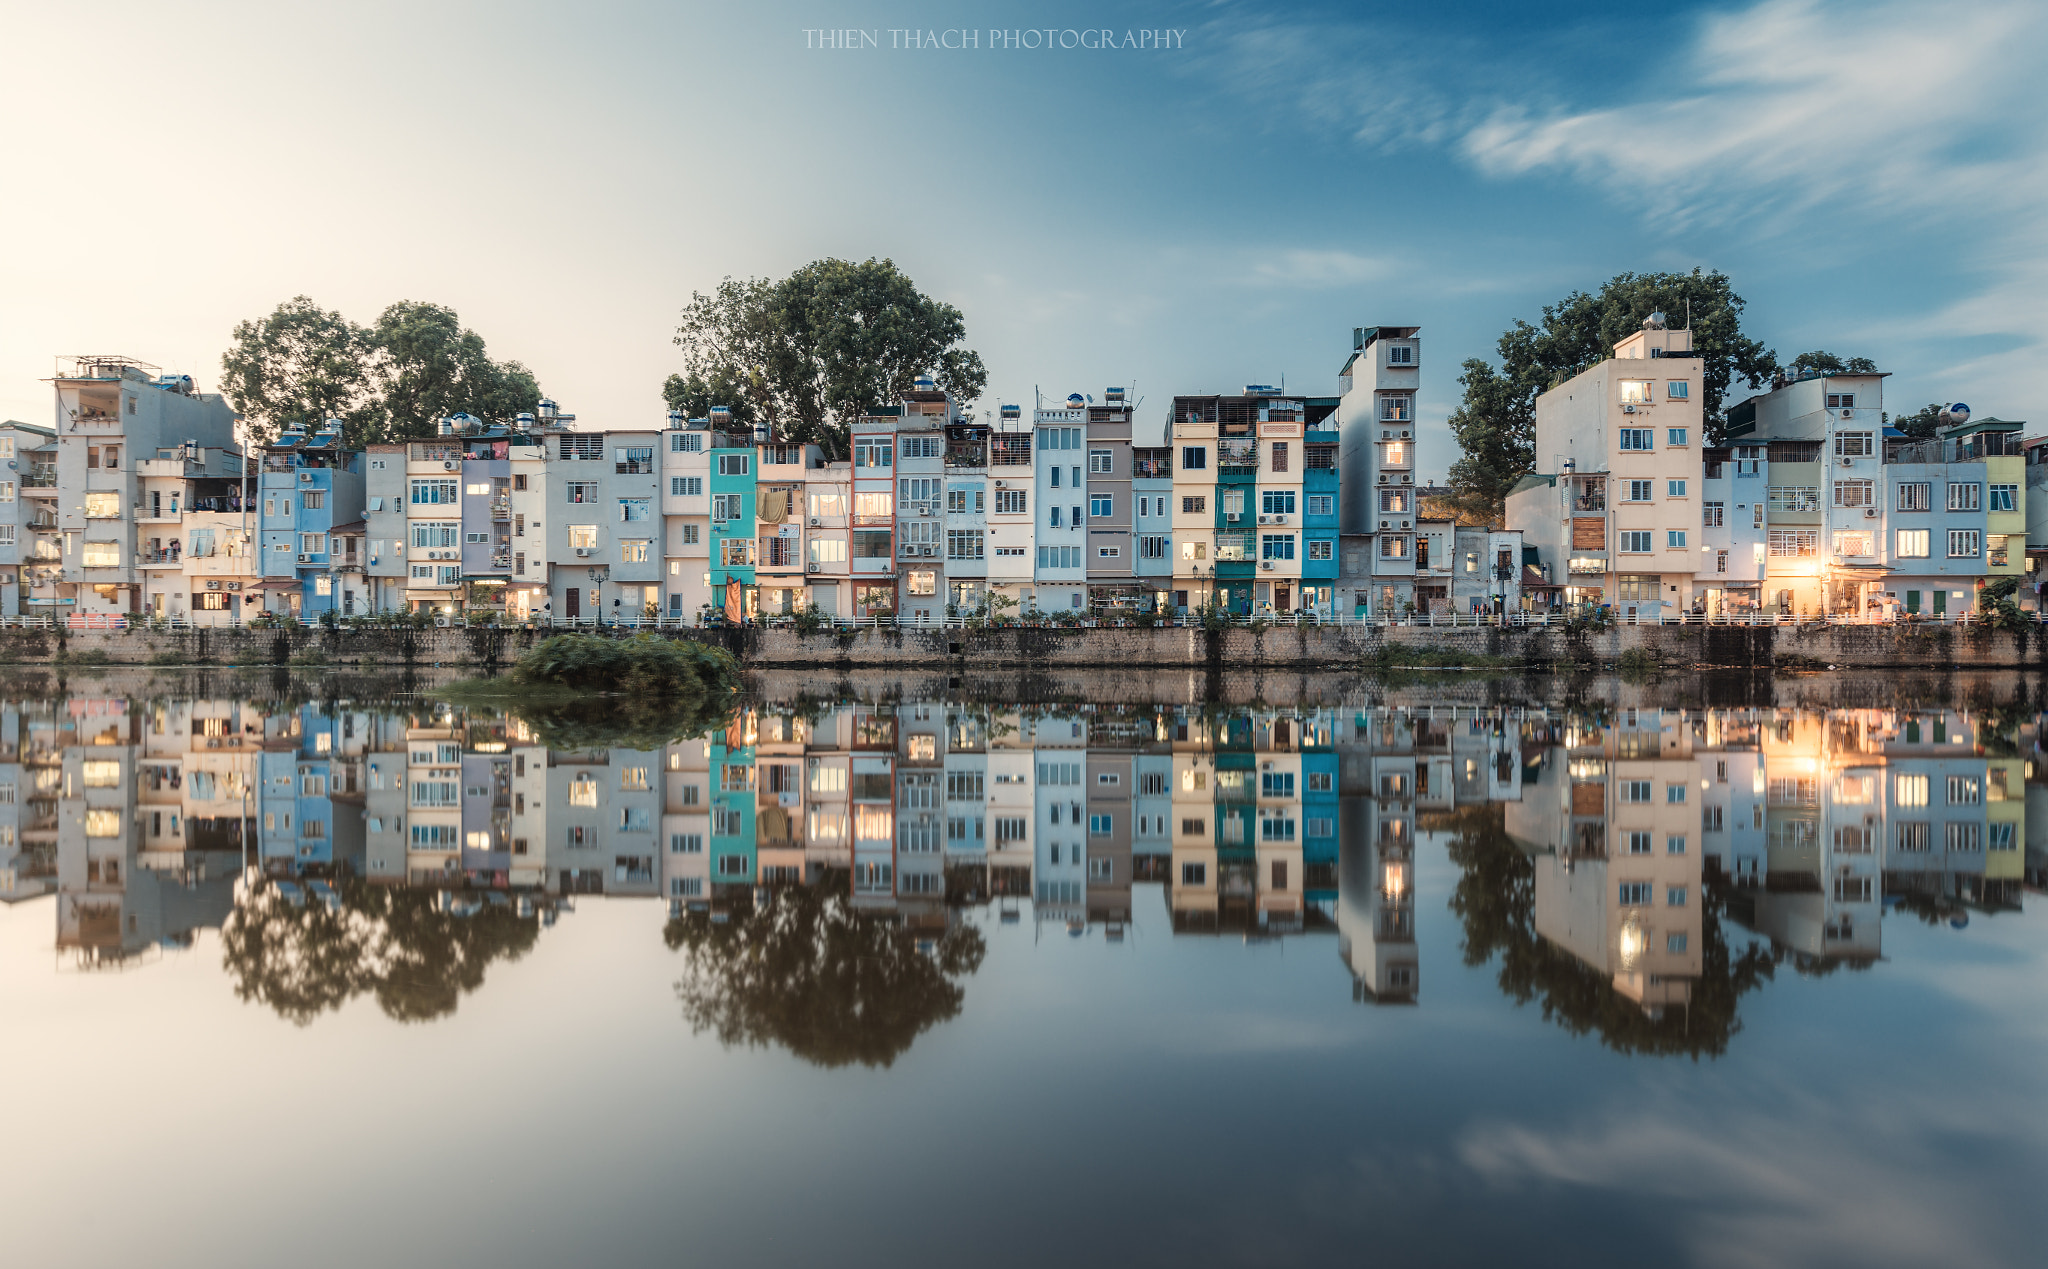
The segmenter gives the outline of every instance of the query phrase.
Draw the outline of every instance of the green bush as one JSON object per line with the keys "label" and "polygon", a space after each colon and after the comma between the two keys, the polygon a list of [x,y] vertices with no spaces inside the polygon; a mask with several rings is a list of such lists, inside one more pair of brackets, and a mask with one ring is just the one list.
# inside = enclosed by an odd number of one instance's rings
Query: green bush
{"label": "green bush", "polygon": [[682,696],[724,689],[737,683],[737,661],[721,649],[686,640],[673,640],[646,633],[625,640],[597,634],[557,634],[539,642],[520,659],[508,676],[515,683],[528,686],[555,686],[590,691],[621,692],[637,696]]}

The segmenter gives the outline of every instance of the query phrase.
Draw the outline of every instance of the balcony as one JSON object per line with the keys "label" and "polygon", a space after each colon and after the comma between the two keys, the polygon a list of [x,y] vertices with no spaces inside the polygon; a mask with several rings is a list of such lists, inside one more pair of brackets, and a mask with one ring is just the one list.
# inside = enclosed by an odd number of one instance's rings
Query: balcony
{"label": "balcony", "polygon": [[654,464],[652,458],[615,462],[615,474],[653,474]]}
{"label": "balcony", "polygon": [[490,501],[490,515],[493,520],[506,520],[511,518],[511,505],[509,495],[493,496]]}
{"label": "balcony", "polygon": [[54,490],[57,482],[55,466],[33,465],[20,472],[20,484],[25,489],[45,489]]}

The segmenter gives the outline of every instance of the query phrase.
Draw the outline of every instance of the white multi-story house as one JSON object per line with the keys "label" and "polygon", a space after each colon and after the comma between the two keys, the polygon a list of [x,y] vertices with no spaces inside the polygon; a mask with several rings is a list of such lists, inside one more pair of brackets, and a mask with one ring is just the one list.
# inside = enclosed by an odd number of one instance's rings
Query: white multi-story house
{"label": "white multi-story house", "polygon": [[1346,570],[1351,603],[1338,605],[1365,616],[1393,616],[1416,601],[1415,525],[1420,509],[1415,502],[1416,443],[1420,439],[1415,406],[1420,382],[1419,327],[1381,326],[1354,329],[1352,353],[1339,374],[1339,397],[1335,417],[1339,431],[1339,527],[1344,536],[1362,536],[1363,557],[1371,572],[1363,575]]}
{"label": "white multi-story house", "polygon": [[709,481],[710,447],[708,419],[687,420],[680,411],[672,411],[661,448],[666,599],[665,615],[671,618],[693,618],[711,606],[709,556]]}
{"label": "white multi-story house", "polygon": [[[60,567],[61,545],[55,535],[38,535],[36,525],[47,522],[48,529],[55,530],[54,504],[48,499],[31,499],[31,489],[54,489],[56,437],[54,430],[12,420],[0,424],[0,485],[0,615],[25,615],[25,602],[35,589],[35,573]],[[46,539],[51,553],[47,561],[38,559],[38,548]]]}
{"label": "white multi-story house", "polygon": [[1033,601],[1037,610],[1045,612],[1070,611],[1078,613],[1086,608],[1088,574],[1085,465],[1087,461],[1087,409],[1085,399],[1076,393],[1068,398],[1064,409],[1035,409],[1034,426],[1036,435],[1035,482],[1041,508],[1035,519],[1036,540]]}

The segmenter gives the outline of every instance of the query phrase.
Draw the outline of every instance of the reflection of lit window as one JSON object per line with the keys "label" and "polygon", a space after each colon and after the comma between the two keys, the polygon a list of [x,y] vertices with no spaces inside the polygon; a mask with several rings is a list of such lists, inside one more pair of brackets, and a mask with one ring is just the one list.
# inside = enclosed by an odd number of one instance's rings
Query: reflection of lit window
{"label": "reflection of lit window", "polygon": [[122,818],[119,810],[93,808],[86,811],[86,836],[92,838],[112,838],[120,835]]}
{"label": "reflection of lit window", "polygon": [[930,761],[935,759],[935,736],[928,734],[913,734],[908,739],[908,758],[914,761]]}
{"label": "reflection of lit window", "polygon": [[620,773],[620,790],[625,791],[646,791],[650,788],[648,767],[622,767]]}
{"label": "reflection of lit window", "polygon": [[568,793],[570,805],[580,807],[595,807],[597,803],[597,787],[594,781],[584,775],[570,782]]}
{"label": "reflection of lit window", "polygon": [[118,762],[108,761],[84,761],[82,765],[83,780],[85,787],[119,787],[121,767]]}
{"label": "reflection of lit window", "polygon": [[1895,777],[1895,787],[1894,798],[1895,804],[1902,807],[1923,807],[1928,805],[1929,793],[1929,780],[1925,774],[1901,774]]}

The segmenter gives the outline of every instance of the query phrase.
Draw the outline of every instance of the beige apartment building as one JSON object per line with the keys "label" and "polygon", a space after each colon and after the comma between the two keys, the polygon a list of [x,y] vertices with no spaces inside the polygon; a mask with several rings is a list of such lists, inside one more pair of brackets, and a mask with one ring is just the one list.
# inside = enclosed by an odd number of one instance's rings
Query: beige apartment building
{"label": "beige apartment building", "polygon": [[1660,315],[1652,315],[1641,330],[1616,345],[1613,355],[1537,398],[1535,440],[1537,474],[1526,478],[1507,498],[1507,520],[1563,585],[1566,605],[1610,603],[1617,616],[1650,618],[1689,607],[1701,562],[1702,366],[1689,330],[1668,330]]}

